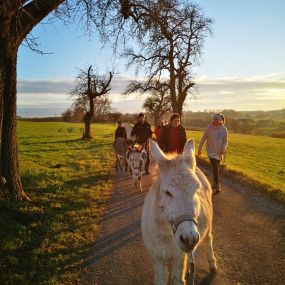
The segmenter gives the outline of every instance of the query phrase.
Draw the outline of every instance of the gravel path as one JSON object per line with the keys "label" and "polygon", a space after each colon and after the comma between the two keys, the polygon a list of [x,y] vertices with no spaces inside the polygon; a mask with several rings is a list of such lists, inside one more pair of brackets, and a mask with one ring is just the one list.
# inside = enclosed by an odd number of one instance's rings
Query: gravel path
{"label": "gravel path", "polygon": [[[196,284],[211,284],[215,285],[232,284],[252,284],[256,285],[267,284],[274,285],[285,284],[285,205],[273,201],[265,195],[245,187],[226,178],[222,178],[222,192],[213,197],[214,215],[214,221],[213,232],[215,253],[218,261],[219,273],[214,277],[209,275],[207,259],[203,244],[198,250],[196,256]],[[80,284],[85,285],[152,285],[153,274],[151,264],[143,245],[141,237],[140,222],[141,210],[145,195],[156,175],[143,177],[143,192],[139,193],[133,187],[131,177],[124,174],[116,174],[113,186],[113,192],[103,219],[101,233],[92,250],[89,265],[83,269]],[[210,175],[207,170],[204,170],[206,175]]]}

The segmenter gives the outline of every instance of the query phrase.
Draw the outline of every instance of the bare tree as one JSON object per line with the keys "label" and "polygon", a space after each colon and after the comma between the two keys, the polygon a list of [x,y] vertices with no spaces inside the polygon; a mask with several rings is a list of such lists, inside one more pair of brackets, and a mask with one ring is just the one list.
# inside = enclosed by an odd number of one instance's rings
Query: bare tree
{"label": "bare tree", "polygon": [[[137,67],[137,70],[144,68],[148,75],[148,80],[150,84],[153,79],[167,78],[170,95],[172,108],[174,112],[182,114],[183,106],[187,96],[191,94],[192,88],[195,84],[192,77],[192,68],[194,64],[198,64],[202,51],[204,41],[207,35],[211,33],[212,20],[204,16],[199,6],[188,1],[180,0],[101,0],[100,5],[102,12],[101,22],[97,22],[99,27],[101,24],[102,36],[107,40],[113,37],[115,48],[120,40],[125,44],[126,35],[131,37],[132,41],[135,38],[139,44],[139,48],[130,46],[126,50],[123,55],[129,59],[129,65]],[[120,6],[124,17],[120,16],[118,7]],[[105,9],[106,6],[113,7],[113,9]]]}
{"label": "bare tree", "polygon": [[88,109],[85,114],[83,119],[85,124],[85,131],[82,139],[92,139],[91,131],[90,127],[92,119],[94,116],[94,100],[107,94],[111,90],[110,84],[113,76],[112,72],[109,72],[109,77],[105,76],[100,76],[94,73],[95,72],[90,65],[87,71],[83,70],[80,70],[76,78],[76,84],[75,88],[71,92],[71,94],[74,98],[76,105],[87,106],[88,104]]}
{"label": "bare tree", "polygon": [[124,93],[126,95],[137,92],[142,95],[146,93],[150,94],[145,100],[143,106],[146,110],[148,112],[153,116],[155,125],[157,125],[158,120],[167,112],[172,110],[171,103],[170,95],[168,86],[169,86],[168,82],[152,79],[153,80],[141,81],[135,81],[129,84],[129,85]]}
{"label": "bare tree", "polygon": [[[101,28],[101,35],[106,39],[112,36],[116,39],[115,43],[124,38],[121,34],[135,35],[141,44],[141,48],[146,52],[145,61],[141,60],[145,57],[132,57],[132,51],[128,51],[132,63],[142,63],[149,67],[151,78],[162,74],[165,70],[169,72],[169,84],[172,106],[175,111],[179,110],[179,105],[190,88],[187,84],[191,81],[190,73],[184,72],[187,70],[186,57],[180,61],[176,56],[179,51],[179,44],[182,50],[188,42],[184,42],[185,37],[180,37],[180,42],[176,40],[176,32],[172,38],[168,35],[179,30],[184,26],[191,31],[191,40],[188,45],[192,52],[196,50],[199,51],[204,38],[204,33],[210,25],[210,20],[204,18],[198,13],[193,12],[192,19],[201,19],[201,23],[193,21],[193,25],[186,25],[187,21],[180,17],[181,8],[183,3],[179,0],[162,0],[158,1],[152,0],[51,0],[47,1],[33,0],[1,0],[0,5],[0,123],[1,145],[0,174],[6,178],[8,188],[12,198],[16,200],[24,200],[28,198],[23,189],[19,174],[19,168],[16,135],[16,82],[17,54],[19,46],[30,33],[35,26],[52,12],[56,10],[56,16],[64,20],[68,19],[75,20],[85,28],[85,32],[91,33],[92,22],[99,27],[108,27],[105,31]],[[151,50],[157,47],[161,52],[161,58],[151,54]],[[37,50],[32,39],[28,44],[32,49]],[[177,78],[185,78],[184,73],[189,75],[186,81],[177,80]],[[153,41],[154,45],[148,45],[147,40]]]}
{"label": "bare tree", "polygon": [[1,174],[6,178],[7,184],[11,197],[16,200],[29,200],[23,189],[19,174],[17,147],[16,134],[16,79],[17,57],[18,47],[37,23],[38,23],[61,4],[64,0],[36,1],[29,1],[27,0],[17,1],[4,0],[0,2],[0,122],[1,144],[1,153],[0,168]]}
{"label": "bare tree", "polygon": [[164,97],[163,94],[161,97],[161,93],[156,93],[156,92],[148,96],[144,102],[143,106],[147,112],[148,112],[153,116],[154,120],[154,123],[156,126],[158,122],[163,116],[165,114],[169,111],[171,111],[171,103],[169,93],[168,95]]}
{"label": "bare tree", "polygon": [[144,66],[148,74],[148,85],[152,84],[153,79],[157,78],[166,77],[173,111],[182,114],[184,101],[190,93],[192,88],[195,84],[192,78],[192,67],[194,63],[197,63],[202,51],[204,40],[207,34],[211,32],[211,28],[212,20],[203,16],[202,12],[198,5],[178,0],[174,1],[146,1],[148,5],[139,5],[140,12],[139,17],[134,17],[140,26],[140,33],[136,35],[141,47],[138,51],[130,47],[124,54],[129,60],[129,65]]}
{"label": "bare tree", "polygon": [[[33,0],[1,0],[0,3],[0,133],[1,147],[0,170],[0,176],[4,176],[6,179],[11,198],[17,200],[29,200],[23,189],[19,174],[19,167],[16,134],[16,83],[17,55],[20,45],[36,25],[62,4],[64,4],[57,11],[56,16],[65,19],[74,19],[89,31],[96,18],[104,17],[102,13],[98,13],[98,9],[99,5],[102,0],[51,0],[47,1]],[[109,10],[109,5],[104,8]]]}
{"label": "bare tree", "polygon": [[94,121],[97,122],[102,122],[106,120],[106,119],[109,115],[111,111],[111,104],[112,102],[108,96],[104,95],[102,96],[94,99]]}
{"label": "bare tree", "polygon": [[73,112],[71,108],[68,109],[61,114],[61,116],[64,122],[70,122],[72,121],[72,117],[73,113],[72,115]]}
{"label": "bare tree", "polygon": [[[198,64],[202,51],[204,41],[207,35],[211,33],[212,20],[204,16],[199,6],[188,1],[180,0],[116,0],[112,1],[106,0],[100,0],[103,9],[107,5],[116,7],[122,3],[123,18],[118,15],[118,9],[110,9],[111,13],[105,13],[101,24],[103,36],[108,40],[112,35],[115,40],[115,47],[119,40],[125,38],[117,35],[123,34],[131,36],[132,42],[135,37],[140,48],[129,46],[123,55],[129,59],[129,65],[137,67],[137,70],[144,68],[148,75],[149,83],[154,79],[164,77],[168,82],[168,86],[170,93],[171,102],[173,111],[182,114],[183,109],[183,105],[187,96],[191,93],[192,88],[195,84],[192,77],[192,68],[194,64]],[[128,25],[124,25],[127,18]],[[113,29],[115,24],[117,29]]]}

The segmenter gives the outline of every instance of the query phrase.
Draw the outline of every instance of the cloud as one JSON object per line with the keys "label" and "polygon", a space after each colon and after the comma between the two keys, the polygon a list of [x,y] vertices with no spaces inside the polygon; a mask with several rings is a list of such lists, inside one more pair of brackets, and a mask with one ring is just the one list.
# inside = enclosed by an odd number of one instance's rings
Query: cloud
{"label": "cloud", "polygon": [[[201,77],[196,79],[196,98],[187,98],[187,108],[196,111],[207,109],[220,109],[253,110],[257,109],[264,110],[268,110],[279,109],[285,107],[285,85],[284,74],[283,77],[278,73],[272,73],[274,74],[258,75],[244,78],[240,77],[233,77],[213,78]],[[278,74],[280,78],[277,77]]]}
{"label": "cloud", "polygon": [[26,79],[18,80],[17,85],[18,93],[21,94],[32,94],[36,93],[45,94],[58,93],[65,94],[69,92],[74,86],[74,79],[72,78],[57,78],[55,79],[46,79],[40,80]]}
{"label": "cloud", "polygon": [[[200,77],[195,79],[196,84],[195,99],[192,97],[188,97],[186,108],[196,111],[207,109],[225,109],[248,110],[260,109],[262,110],[279,109],[285,107],[285,76],[278,73],[258,75],[243,78],[239,77],[230,77],[216,78]],[[55,106],[63,112],[72,104],[72,98],[68,95],[74,84],[74,78],[52,78],[39,80],[29,79],[20,79],[18,82],[18,109],[28,108],[30,110],[35,109],[45,108],[45,115],[50,108],[50,115],[54,114]],[[128,84],[134,80],[142,80],[143,78],[132,77],[121,75],[115,75],[112,83],[110,95],[113,102],[113,107],[122,112],[137,112],[142,111],[143,97],[139,97],[135,94],[131,96],[123,96],[121,95]],[[29,111],[30,117],[33,111]]]}

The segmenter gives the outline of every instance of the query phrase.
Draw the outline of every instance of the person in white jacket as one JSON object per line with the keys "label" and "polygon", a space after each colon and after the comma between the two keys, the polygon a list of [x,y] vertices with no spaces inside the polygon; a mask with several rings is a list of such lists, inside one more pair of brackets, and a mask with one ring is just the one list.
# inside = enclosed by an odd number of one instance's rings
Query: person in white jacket
{"label": "person in white jacket", "polygon": [[222,157],[225,153],[226,149],[228,145],[228,132],[226,127],[224,126],[225,122],[225,118],[223,114],[215,114],[213,118],[211,123],[207,126],[202,137],[198,150],[198,156],[201,156],[202,149],[206,141],[206,148],[207,154],[211,164],[213,172],[213,183],[212,187],[214,191],[218,194],[221,190],[219,182],[219,167]]}

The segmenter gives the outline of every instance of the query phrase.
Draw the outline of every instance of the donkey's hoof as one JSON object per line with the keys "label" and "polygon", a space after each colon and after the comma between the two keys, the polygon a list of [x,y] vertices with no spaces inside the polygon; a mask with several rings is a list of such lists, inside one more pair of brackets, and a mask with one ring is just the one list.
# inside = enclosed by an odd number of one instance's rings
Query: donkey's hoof
{"label": "donkey's hoof", "polygon": [[0,185],[3,186],[6,184],[6,180],[2,175],[0,178]]}
{"label": "donkey's hoof", "polygon": [[219,272],[218,271],[216,266],[214,266],[210,268],[210,271],[211,275],[215,275]]}
{"label": "donkey's hoof", "polygon": [[195,283],[195,278],[192,276],[188,275],[185,279],[185,280],[186,283],[184,284],[189,285],[194,285]]}

